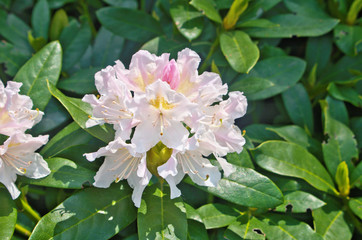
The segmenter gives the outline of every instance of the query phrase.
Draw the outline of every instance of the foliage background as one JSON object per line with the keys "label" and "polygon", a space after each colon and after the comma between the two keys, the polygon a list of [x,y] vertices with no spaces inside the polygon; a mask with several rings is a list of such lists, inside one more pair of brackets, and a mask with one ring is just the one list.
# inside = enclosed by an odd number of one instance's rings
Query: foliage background
{"label": "foliage background", "polygon": [[[14,80],[23,83],[22,94],[30,95],[36,107],[45,112],[44,119],[30,131],[33,135],[50,134],[51,140],[40,150],[53,172],[44,179],[36,180],[19,177],[17,183],[24,194],[14,202],[5,188],[0,185],[0,239],[7,239],[107,239],[332,239],[362,239],[362,198],[361,189],[362,164],[359,159],[362,146],[362,19],[360,13],[362,0],[236,0],[169,0],[102,0],[0,0],[0,77],[3,82]],[[207,70],[219,73],[230,90],[243,91],[248,99],[248,114],[237,123],[246,133],[247,144],[242,154],[229,154],[226,159],[237,167],[237,172],[221,180],[218,188],[204,188],[196,186],[187,177],[181,184],[182,198],[170,200],[168,186],[161,187],[156,181],[144,191],[142,207],[136,210],[130,198],[131,190],[126,183],[113,184],[109,189],[92,188],[93,177],[102,161],[88,162],[81,154],[94,151],[113,139],[113,130],[109,126],[85,128],[85,122],[91,112],[90,106],[80,100],[85,93],[95,93],[94,73],[120,59],[127,67],[133,54],[142,48],[158,55],[169,51],[174,58],[186,46],[199,53],[203,60],[199,72]]]}

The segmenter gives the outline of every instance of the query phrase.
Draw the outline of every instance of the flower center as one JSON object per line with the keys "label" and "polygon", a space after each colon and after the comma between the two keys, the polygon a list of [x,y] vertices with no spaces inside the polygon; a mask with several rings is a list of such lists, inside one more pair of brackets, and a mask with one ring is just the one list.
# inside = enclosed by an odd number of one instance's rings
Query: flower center
{"label": "flower center", "polygon": [[159,97],[159,96],[155,99],[150,100],[150,104],[154,106],[155,108],[160,109],[169,110],[173,108],[174,106],[173,104],[169,104],[163,97]]}
{"label": "flower center", "polygon": [[154,175],[159,177],[158,173],[157,168],[167,162],[170,157],[171,157],[173,150],[169,148],[168,148],[161,142],[157,144],[147,152],[147,159],[146,157],[147,163],[147,167],[150,172]]}

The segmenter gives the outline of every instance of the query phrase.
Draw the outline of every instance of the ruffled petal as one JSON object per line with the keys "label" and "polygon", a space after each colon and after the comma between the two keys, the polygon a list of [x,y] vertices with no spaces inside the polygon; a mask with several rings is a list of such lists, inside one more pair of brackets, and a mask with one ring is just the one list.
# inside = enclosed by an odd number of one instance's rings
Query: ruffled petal
{"label": "ruffled petal", "polygon": [[31,178],[37,179],[42,178],[50,174],[51,171],[50,170],[48,166],[48,164],[39,153],[33,153],[31,154],[30,154],[23,156],[22,160],[27,162],[31,162],[31,164],[27,167],[26,168],[25,176]]}
{"label": "ruffled petal", "polygon": [[16,199],[20,194],[21,193],[17,188],[15,184],[16,179],[17,177],[15,171],[11,168],[5,165],[6,164],[1,164],[3,165],[0,168],[0,182],[4,184],[4,185],[8,190],[12,197],[12,199]]}

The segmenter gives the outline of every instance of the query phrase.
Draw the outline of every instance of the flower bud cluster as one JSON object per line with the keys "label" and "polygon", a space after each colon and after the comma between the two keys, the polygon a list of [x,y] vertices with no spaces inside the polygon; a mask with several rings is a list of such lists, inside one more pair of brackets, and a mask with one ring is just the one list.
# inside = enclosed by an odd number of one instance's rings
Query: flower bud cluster
{"label": "flower bud cluster", "polygon": [[49,175],[50,171],[47,163],[40,154],[34,152],[39,148],[48,142],[48,135],[35,137],[25,133],[26,130],[31,128],[42,119],[43,113],[37,109],[32,111],[33,104],[31,99],[27,96],[19,94],[20,88],[22,84],[8,80],[6,88],[0,80],[0,140],[0,181],[9,191],[13,199],[18,197],[20,193],[15,184],[17,175],[23,175],[27,177],[38,179]]}
{"label": "flower bud cluster", "polygon": [[223,101],[223,96],[227,94],[227,85],[223,84],[218,73],[205,72],[199,75],[197,69],[201,59],[193,50],[185,49],[178,53],[178,60],[170,59],[167,53],[157,56],[146,51],[142,50],[133,55],[130,65],[128,70],[119,60],[115,65],[101,70],[95,76],[95,83],[100,96],[90,95],[84,96],[83,100],[93,106],[93,114],[87,122],[87,127],[105,123],[112,124],[116,132],[114,141],[94,153],[85,154],[88,160],[92,161],[101,156],[105,156],[105,160],[96,175],[94,186],[99,187],[108,187],[112,182],[127,179],[130,185],[134,190],[132,198],[136,206],[139,207],[143,190],[149,182],[152,174],[161,177],[167,181],[171,189],[171,199],[180,196],[181,192],[176,186],[187,173],[195,183],[204,186],[216,186],[221,178],[221,173],[206,157],[213,154],[223,170],[226,176],[233,172],[233,167],[222,157],[231,152],[241,152],[245,141],[238,127],[234,125],[235,119],[241,117],[246,113],[247,103],[245,96],[240,92],[230,92],[227,99]]}

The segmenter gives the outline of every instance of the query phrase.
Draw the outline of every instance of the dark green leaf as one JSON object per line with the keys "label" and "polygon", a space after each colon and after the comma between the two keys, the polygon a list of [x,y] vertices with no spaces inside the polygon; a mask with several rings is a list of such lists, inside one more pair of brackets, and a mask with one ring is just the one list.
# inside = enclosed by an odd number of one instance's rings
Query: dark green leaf
{"label": "dark green leaf", "polygon": [[334,29],[334,34],[335,42],[339,49],[343,52],[348,55],[353,56],[357,55],[358,53],[362,51],[362,27],[358,26],[352,26],[340,24],[335,28]]}
{"label": "dark green leaf", "polygon": [[239,211],[233,208],[226,205],[216,203],[214,204],[208,204],[201,207],[197,210],[200,215],[202,220],[205,225],[206,229],[220,228],[223,227],[227,226],[236,220],[239,215],[240,217],[240,215]]}
{"label": "dark green leaf", "polygon": [[47,0],[39,0],[35,5],[33,9],[31,21],[34,32],[35,37],[43,37],[46,41],[48,38],[48,33],[50,22],[50,11]]}
{"label": "dark green leaf", "polygon": [[108,3],[108,4],[113,6],[127,8],[136,9],[138,8],[138,4],[137,0],[121,0],[123,1],[115,0],[102,0],[107,3]]}
{"label": "dark green leaf", "polygon": [[322,18],[330,19],[330,16],[322,9],[322,5],[317,1],[313,0],[303,0],[302,2],[298,0],[284,0],[284,3],[287,8],[294,13],[298,14],[299,15],[306,16],[324,19]]}
{"label": "dark green leaf", "polygon": [[220,46],[223,53],[225,57],[233,69],[238,72],[243,73],[248,73],[254,67],[256,63],[259,58],[259,50],[256,44],[252,42],[249,36],[245,33],[241,31],[233,31],[231,32],[225,32],[220,35]]}
{"label": "dark green leaf", "polygon": [[289,125],[291,126],[274,127],[270,127],[266,128],[266,129],[274,132],[284,139],[289,142],[292,142],[304,147],[306,148],[310,147],[309,138],[306,132],[301,127],[294,125]]}
{"label": "dark green leaf", "polygon": [[15,75],[22,65],[30,58],[30,54],[25,53],[19,50],[11,44],[6,42],[0,42],[0,63],[5,63],[6,71],[7,74],[11,76],[15,76]]}
{"label": "dark green leaf", "polygon": [[216,22],[221,23],[223,22],[219,13],[215,7],[216,3],[212,0],[191,0],[190,4],[199,10],[202,11],[202,15],[203,14],[210,19]]}
{"label": "dark green leaf", "polygon": [[[252,0],[254,1],[249,1],[249,4],[247,8],[243,14],[240,17],[238,21],[238,22],[242,22],[247,20],[259,18],[260,16],[261,15],[271,9],[280,2],[283,0]],[[224,2],[226,0],[219,0]]]}
{"label": "dark green leaf", "polygon": [[362,185],[362,162],[360,162],[357,166],[351,173],[350,177],[350,181],[351,187],[353,187],[355,186],[361,189]]}
{"label": "dark green leaf", "polygon": [[109,127],[107,129],[106,125],[100,126],[95,126],[91,128],[87,128],[85,124],[92,112],[91,106],[87,103],[84,102],[80,99],[67,97],[57,89],[50,82],[48,86],[50,92],[54,97],[58,99],[67,110],[70,114],[74,120],[79,126],[92,135],[106,143],[108,143],[114,139],[114,130]]}
{"label": "dark green leaf", "polygon": [[72,161],[67,159],[61,158],[51,158],[46,160],[51,171],[49,175],[44,178],[40,179],[34,179],[23,177],[19,177],[19,180],[24,183],[41,186],[52,187],[57,188],[78,189],[82,189],[84,183],[93,183],[93,179],[95,172],[89,170],[78,165]]}
{"label": "dark green leaf", "polygon": [[302,84],[297,84],[286,91],[282,93],[283,101],[289,116],[291,118],[292,122],[298,125],[306,130],[310,134],[314,132],[314,121],[311,102],[310,103],[309,97],[307,92]]}
{"label": "dark green leaf", "polygon": [[228,153],[226,157],[228,162],[233,163],[231,164],[236,165],[242,167],[254,169],[255,168],[253,164],[249,154],[247,150],[244,148],[242,152],[239,154],[235,152],[233,153]]}
{"label": "dark green leaf", "polygon": [[183,42],[172,39],[169,39],[165,37],[157,37],[147,42],[143,45],[141,49],[149,51],[149,52],[157,55],[161,55],[161,54],[166,52],[171,54],[171,57],[176,57],[178,52],[185,48],[190,46],[191,45],[187,42]]}
{"label": "dark green leaf", "polygon": [[250,20],[243,22],[237,24],[236,27],[237,28],[252,27],[265,28],[278,27],[279,25],[272,22],[266,19],[254,19]]}
{"label": "dark green leaf", "polygon": [[55,41],[50,43],[44,47],[38,52],[29,60],[22,67],[16,75],[13,81],[22,82],[21,93],[30,96],[33,101],[35,107],[39,108],[40,110],[44,110],[49,101],[51,96],[47,88],[47,81],[54,85],[57,83],[60,73],[61,69],[62,55],[62,51],[59,42]]}
{"label": "dark green leaf", "polygon": [[77,1],[75,0],[47,0],[50,8],[54,9],[59,8],[68,3],[71,3]]}
{"label": "dark green leaf", "polygon": [[154,184],[153,186],[147,187],[143,195],[143,199],[140,207],[138,211],[138,216],[137,220],[138,228],[138,233],[139,239],[174,239],[187,240],[187,223],[185,207],[181,198],[170,199],[170,189],[163,185],[163,191]]}
{"label": "dark green leaf", "polygon": [[242,215],[244,216],[239,217],[236,221],[229,225],[229,226],[225,232],[225,237],[228,239],[233,240],[248,239],[259,240],[263,240],[265,239],[265,235],[261,233],[261,234],[253,230],[259,229],[260,231],[259,221],[254,217],[247,214]]}
{"label": "dark green leaf", "polygon": [[362,219],[362,197],[357,197],[359,198],[351,198],[349,201],[349,206],[354,213],[361,219]]}
{"label": "dark green leaf", "polygon": [[267,128],[272,127],[271,125],[263,124],[253,124],[251,125],[250,125],[245,128],[246,132],[246,136],[253,142],[257,143],[261,143],[270,140],[276,140],[283,139],[276,134],[268,130]]}
{"label": "dark green leaf", "polygon": [[307,212],[308,209],[313,210],[321,207],[325,205],[326,203],[309,193],[301,191],[294,191],[292,192],[284,193],[284,203],[276,208],[275,210],[281,212],[286,212],[288,206],[292,206],[292,212],[295,213],[303,213]]}
{"label": "dark green leaf", "polygon": [[332,179],[321,163],[311,154],[304,148],[298,145],[297,144],[279,141],[269,141],[260,145],[256,149],[252,151],[259,166],[267,170],[281,175],[302,178],[314,187],[322,191],[334,193],[337,193]]}
{"label": "dark green leaf", "polygon": [[12,239],[12,237],[17,219],[17,210],[15,204],[6,188],[1,187],[0,185],[0,203],[1,201],[0,208],[0,238],[4,240],[8,240]]}
{"label": "dark green leaf", "polygon": [[333,83],[330,83],[327,89],[330,94],[335,98],[342,101],[346,101],[356,106],[357,107],[362,108],[362,95],[358,93],[355,89],[347,86],[340,86]]}
{"label": "dark green leaf", "polygon": [[347,109],[343,101],[341,101],[329,96],[328,95],[326,99],[328,106],[328,111],[330,116],[334,119],[348,126],[349,124],[349,118]]}
{"label": "dark green leaf", "polygon": [[60,80],[58,84],[58,88],[81,95],[92,93],[96,92],[96,88],[94,82],[95,82],[94,77],[95,73],[100,70],[98,67],[96,68],[89,68],[78,71],[74,74],[68,78]]}
{"label": "dark green leaf", "polygon": [[[302,60],[298,58],[287,56],[282,57],[278,57],[270,58],[260,61],[256,65],[249,74],[243,76],[238,80],[234,82],[231,86],[231,90],[236,90],[243,91],[249,100],[256,100],[265,99],[276,95],[286,90],[290,87],[294,85],[302,76],[305,70],[306,63]],[[244,85],[246,87],[244,90]]]}
{"label": "dark green leaf", "polygon": [[150,15],[138,10],[114,7],[109,7],[98,10],[96,13],[99,20],[103,26],[115,34],[134,41],[141,41],[143,42],[157,36],[162,35],[162,30],[158,21],[157,21]]}
{"label": "dark green leaf", "polygon": [[125,182],[120,184],[114,184],[110,187],[106,189],[89,188],[74,194],[58,206],[43,217],[38,223],[30,236],[30,240],[67,239],[72,239],[76,236],[81,239],[90,239],[104,240],[108,239],[133,222],[136,218],[136,210],[131,199],[132,191]]}
{"label": "dark green leaf", "polygon": [[321,69],[322,71],[326,66],[330,58],[332,51],[332,43],[333,45],[332,39],[333,38],[328,35],[324,35],[324,36],[308,38],[307,42],[306,51],[306,59],[308,71],[311,71],[314,65],[317,65],[317,69],[318,73],[321,73]]}
{"label": "dark green leaf", "polygon": [[358,146],[361,150],[362,146],[362,117],[355,117],[351,119],[350,125],[351,129],[354,133],[355,134],[358,145]]}
{"label": "dark green leaf", "polygon": [[206,230],[204,224],[201,223],[193,220],[187,220],[188,224],[188,233],[187,239],[190,240],[209,240],[208,235]]}

